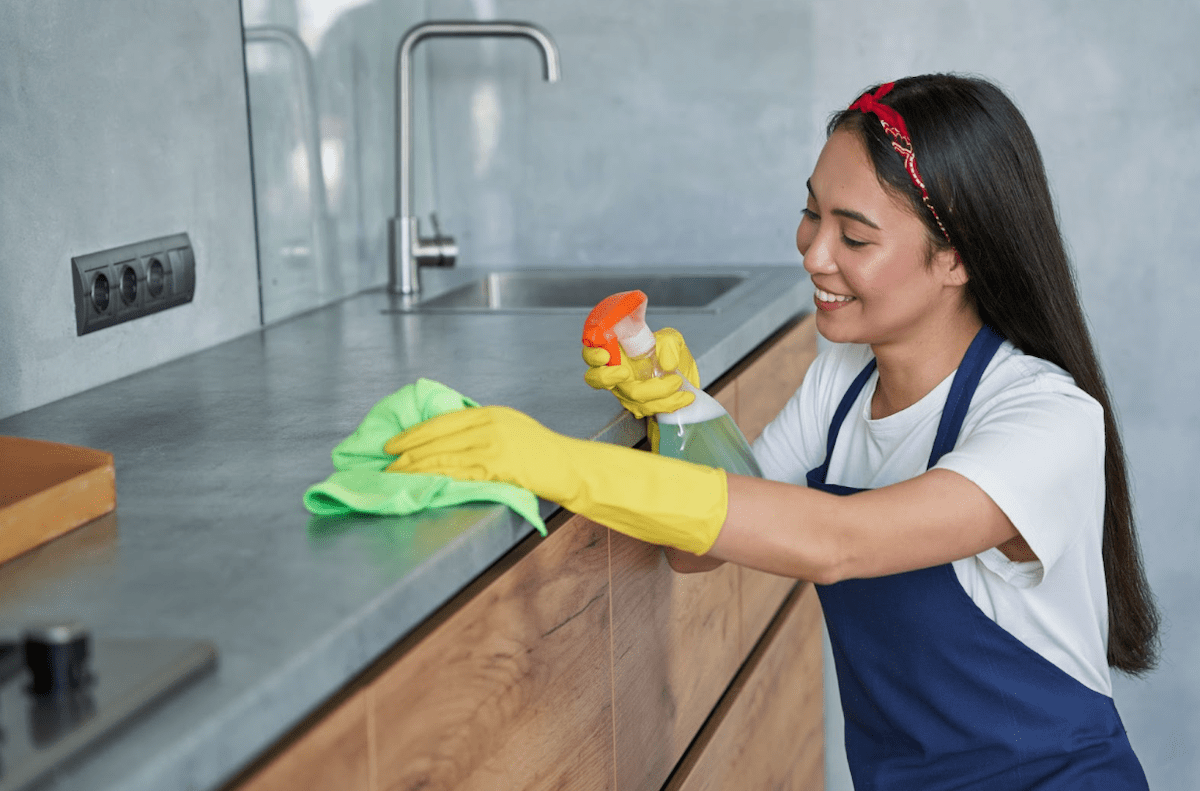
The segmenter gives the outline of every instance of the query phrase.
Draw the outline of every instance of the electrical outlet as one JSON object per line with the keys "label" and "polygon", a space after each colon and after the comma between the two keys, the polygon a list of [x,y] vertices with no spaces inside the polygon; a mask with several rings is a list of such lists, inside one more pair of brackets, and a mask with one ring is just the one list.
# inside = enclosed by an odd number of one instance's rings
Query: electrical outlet
{"label": "electrical outlet", "polygon": [[193,298],[195,285],[195,260],[189,237],[185,232],[71,258],[78,336],[190,302]]}

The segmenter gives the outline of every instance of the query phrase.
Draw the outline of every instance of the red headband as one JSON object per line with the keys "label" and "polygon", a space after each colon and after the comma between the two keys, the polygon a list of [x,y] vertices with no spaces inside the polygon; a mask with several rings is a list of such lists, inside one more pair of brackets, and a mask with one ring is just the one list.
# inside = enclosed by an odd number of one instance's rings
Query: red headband
{"label": "red headband", "polygon": [[880,103],[879,99],[891,91],[895,83],[887,83],[880,86],[873,94],[864,92],[848,109],[877,115],[885,132],[893,138],[892,143],[893,148],[904,157],[905,168],[911,179],[921,192],[923,201],[933,216],[944,237],[953,246],[948,233],[933,206],[927,190],[917,168],[914,149],[903,118],[894,108]]}

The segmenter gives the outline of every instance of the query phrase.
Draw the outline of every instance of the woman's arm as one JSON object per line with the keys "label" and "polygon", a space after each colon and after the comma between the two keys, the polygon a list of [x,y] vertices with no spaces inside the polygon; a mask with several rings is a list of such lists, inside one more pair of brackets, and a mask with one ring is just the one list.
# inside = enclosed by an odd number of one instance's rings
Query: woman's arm
{"label": "woman's arm", "polygon": [[1017,538],[1017,530],[990,497],[963,475],[939,468],[892,486],[841,497],[802,486],[727,474],[721,470],[607,444],[570,438],[548,430],[526,415],[505,407],[483,407],[440,415],[391,438],[383,449],[398,458],[387,469],[392,472],[441,474],[464,480],[496,480],[516,484],[588,518],[638,539],[817,583],[874,576],[921,568],[967,557]]}
{"label": "woman's arm", "polygon": [[741,476],[728,475],[729,500],[726,520],[707,556],[781,575],[827,584],[846,579],[874,577],[932,566],[964,558],[1020,538],[1019,533],[1001,509],[972,481],[954,472],[938,468],[890,486],[842,497],[801,486]]}

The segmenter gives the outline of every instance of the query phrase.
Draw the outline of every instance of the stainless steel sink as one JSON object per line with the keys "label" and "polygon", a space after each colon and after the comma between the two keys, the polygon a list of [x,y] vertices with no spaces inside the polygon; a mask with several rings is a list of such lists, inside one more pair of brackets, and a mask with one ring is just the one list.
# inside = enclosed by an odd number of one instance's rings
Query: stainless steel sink
{"label": "stainless steel sink", "polygon": [[478,279],[412,305],[406,310],[420,312],[546,312],[589,310],[612,293],[637,289],[647,293],[650,310],[659,311],[713,311],[747,280],[747,275],[736,273],[714,274],[678,273],[609,273],[523,270],[487,273]]}

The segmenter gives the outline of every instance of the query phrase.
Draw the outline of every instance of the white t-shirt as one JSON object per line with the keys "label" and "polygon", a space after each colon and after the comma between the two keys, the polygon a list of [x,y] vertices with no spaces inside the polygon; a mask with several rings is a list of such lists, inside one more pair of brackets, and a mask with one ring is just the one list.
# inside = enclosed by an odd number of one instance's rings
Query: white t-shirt
{"label": "white t-shirt", "polygon": [[[996,548],[952,562],[964,590],[986,615],[1042,656],[1091,689],[1111,696],[1111,679],[1106,659],[1108,626],[1106,585],[1101,553],[1104,501],[1104,430],[1102,408],[1058,366],[1024,354],[1005,341],[987,367],[972,400],[956,446],[934,466],[959,473],[979,486],[1006,514],[1040,560],[1014,563]],[[870,420],[870,404],[879,376],[874,372],[843,422],[829,466],[827,482],[858,488],[880,488],[924,473],[945,401],[953,381],[953,373],[916,404],[880,420]],[[797,392],[754,444],[755,455],[768,479],[804,485],[807,471],[823,463],[832,415],[855,377],[873,357],[869,345],[834,344],[814,361]]]}

